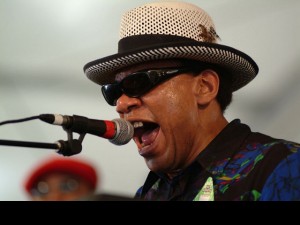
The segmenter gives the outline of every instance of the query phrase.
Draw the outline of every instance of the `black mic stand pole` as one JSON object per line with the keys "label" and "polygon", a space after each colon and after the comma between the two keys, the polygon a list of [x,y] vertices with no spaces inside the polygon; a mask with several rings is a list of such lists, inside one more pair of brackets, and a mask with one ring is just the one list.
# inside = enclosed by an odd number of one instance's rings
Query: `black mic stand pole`
{"label": "black mic stand pole", "polygon": [[69,130],[65,129],[68,135],[68,141],[66,141],[60,140],[55,143],[50,143],[32,142],[18,141],[4,140],[0,140],[0,145],[14,146],[23,147],[39,148],[48,149],[57,149],[57,153],[65,156],[69,156],[80,153],[82,150],[82,146],[81,144],[85,135],[86,134],[80,134],[79,139],[73,139],[73,133]]}
{"label": "black mic stand pole", "polygon": [[0,145],[14,146],[23,147],[39,148],[50,149],[59,149],[59,147],[58,143],[42,143],[34,142],[18,141],[4,140],[0,140]]}

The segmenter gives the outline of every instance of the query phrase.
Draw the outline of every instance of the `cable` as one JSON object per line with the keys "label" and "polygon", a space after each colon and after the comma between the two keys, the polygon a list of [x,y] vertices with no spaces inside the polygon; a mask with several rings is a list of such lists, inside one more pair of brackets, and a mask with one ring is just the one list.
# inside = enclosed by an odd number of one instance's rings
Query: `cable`
{"label": "cable", "polygon": [[9,120],[1,122],[0,121],[0,126],[3,125],[11,123],[16,123],[23,122],[36,119],[39,119],[39,116],[34,116],[30,117],[21,119],[13,120]]}

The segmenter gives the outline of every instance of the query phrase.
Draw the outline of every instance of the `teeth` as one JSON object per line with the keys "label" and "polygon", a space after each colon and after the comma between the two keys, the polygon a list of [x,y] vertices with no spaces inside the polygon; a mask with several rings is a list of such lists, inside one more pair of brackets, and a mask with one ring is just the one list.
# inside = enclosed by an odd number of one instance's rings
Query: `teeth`
{"label": "teeth", "polygon": [[133,125],[134,128],[138,128],[143,127],[143,122],[134,122]]}

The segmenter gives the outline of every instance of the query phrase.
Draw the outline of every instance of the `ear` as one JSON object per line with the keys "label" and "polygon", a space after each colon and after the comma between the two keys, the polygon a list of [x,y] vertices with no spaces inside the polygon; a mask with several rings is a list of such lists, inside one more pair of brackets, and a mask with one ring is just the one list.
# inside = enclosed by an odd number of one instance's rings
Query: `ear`
{"label": "ear", "polygon": [[220,82],[218,74],[215,71],[211,70],[204,70],[197,76],[195,76],[195,83],[194,90],[197,98],[197,102],[200,106],[204,106],[207,105],[216,98],[219,88],[219,82]]}

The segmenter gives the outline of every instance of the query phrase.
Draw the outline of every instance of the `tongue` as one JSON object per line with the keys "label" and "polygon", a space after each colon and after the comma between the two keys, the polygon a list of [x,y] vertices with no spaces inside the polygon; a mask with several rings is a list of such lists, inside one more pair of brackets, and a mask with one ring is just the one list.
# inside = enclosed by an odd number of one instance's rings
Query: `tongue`
{"label": "tongue", "polygon": [[159,130],[159,127],[155,129],[150,131],[145,132],[142,136],[141,139],[144,145],[144,146],[149,145],[153,142],[154,142],[155,139],[158,134]]}

